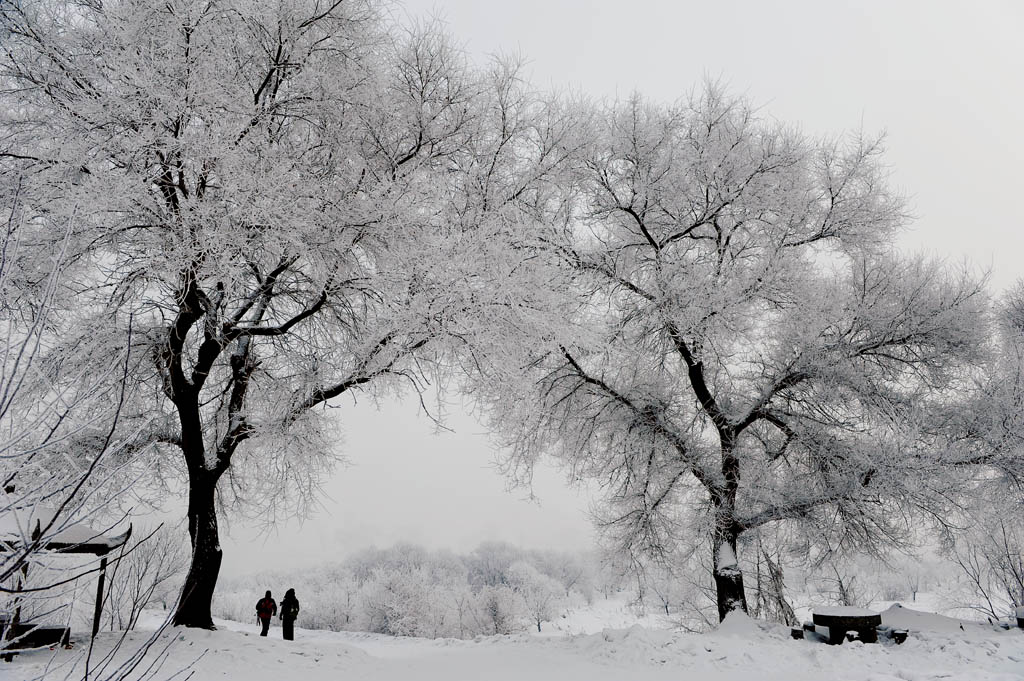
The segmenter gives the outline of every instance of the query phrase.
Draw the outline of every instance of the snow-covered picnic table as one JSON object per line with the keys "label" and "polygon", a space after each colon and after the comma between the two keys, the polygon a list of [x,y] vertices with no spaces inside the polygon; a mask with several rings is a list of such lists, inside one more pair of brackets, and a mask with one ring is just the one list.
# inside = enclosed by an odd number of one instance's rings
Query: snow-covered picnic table
{"label": "snow-covered picnic table", "polygon": [[[816,607],[812,612],[812,617],[816,632],[826,637],[828,644],[841,644],[848,632],[856,632],[859,639],[865,643],[875,643],[878,639],[876,628],[882,624],[881,614],[867,609],[847,606]],[[827,636],[821,628],[827,628]]]}

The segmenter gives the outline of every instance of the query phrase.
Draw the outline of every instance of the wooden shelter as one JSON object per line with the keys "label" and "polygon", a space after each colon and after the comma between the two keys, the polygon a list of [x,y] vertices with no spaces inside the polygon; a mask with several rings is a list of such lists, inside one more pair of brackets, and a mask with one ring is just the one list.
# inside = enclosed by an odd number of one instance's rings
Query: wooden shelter
{"label": "wooden shelter", "polygon": [[[107,554],[125,545],[132,534],[131,524],[125,532],[115,536],[106,536],[84,524],[55,520],[57,509],[38,506],[9,509],[0,514],[0,552],[14,552],[21,551],[39,541],[38,550],[53,554],[89,554],[100,557],[100,562],[92,634],[93,638],[99,630],[108,561]],[[19,580],[19,589],[27,575],[28,563],[21,567],[22,576]],[[16,611],[11,625],[18,625],[20,606]]]}

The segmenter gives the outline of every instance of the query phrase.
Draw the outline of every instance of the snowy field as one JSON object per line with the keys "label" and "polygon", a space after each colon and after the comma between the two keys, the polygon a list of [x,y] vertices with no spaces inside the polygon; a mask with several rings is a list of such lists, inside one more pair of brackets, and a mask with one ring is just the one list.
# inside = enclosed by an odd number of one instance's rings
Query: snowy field
{"label": "snowy field", "polygon": [[[1024,679],[1024,631],[1001,631],[989,626],[897,607],[883,612],[883,623],[912,631],[909,640],[901,646],[851,643],[836,647],[791,639],[787,628],[732,617],[714,633],[696,634],[635,624],[625,628],[607,628],[591,633],[570,633],[618,619],[624,624],[628,611],[608,603],[561,622],[561,632],[532,635],[481,638],[473,641],[396,638],[371,634],[297,630],[295,642],[284,642],[276,626],[268,638],[259,638],[256,626],[221,620],[217,631],[174,629],[165,631],[151,648],[149,657],[130,678],[259,681],[357,679],[371,681],[550,680],[569,681],[619,681],[669,679],[676,681],[822,680],[907,681],[1004,681]],[[0,680],[21,681],[38,678],[48,668],[53,679],[63,679],[73,664],[81,665],[87,642],[80,638],[74,649],[21,654],[11,663],[0,663]],[[147,641],[147,631],[130,633],[114,659],[124,659]],[[93,653],[93,666],[112,648],[119,634],[103,633]],[[158,618],[149,618],[151,629]]]}

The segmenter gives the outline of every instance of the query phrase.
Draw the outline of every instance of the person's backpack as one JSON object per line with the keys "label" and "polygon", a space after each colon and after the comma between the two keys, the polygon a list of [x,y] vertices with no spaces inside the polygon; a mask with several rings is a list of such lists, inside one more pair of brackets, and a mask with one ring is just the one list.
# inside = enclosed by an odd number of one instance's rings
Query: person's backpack
{"label": "person's backpack", "polygon": [[264,598],[257,602],[256,607],[257,615],[262,619],[268,619],[273,616],[274,604],[272,599]]}
{"label": "person's backpack", "polygon": [[297,601],[287,601],[282,603],[282,618],[285,619],[292,620],[296,619],[299,611],[299,605]]}

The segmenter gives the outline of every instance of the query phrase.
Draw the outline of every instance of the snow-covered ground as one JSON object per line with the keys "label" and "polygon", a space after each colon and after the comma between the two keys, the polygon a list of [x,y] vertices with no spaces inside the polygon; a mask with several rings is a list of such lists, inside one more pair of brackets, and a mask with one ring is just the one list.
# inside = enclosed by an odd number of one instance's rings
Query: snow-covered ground
{"label": "snow-covered ground", "polygon": [[[854,643],[834,646],[791,639],[787,628],[733,616],[714,633],[696,634],[635,624],[625,628],[607,628],[597,633],[494,636],[473,641],[397,638],[368,634],[297,630],[295,642],[282,641],[277,626],[268,638],[259,638],[256,625],[222,621],[217,632],[169,629],[158,638],[141,670],[166,651],[151,679],[186,678],[202,681],[237,679],[248,681],[334,681],[341,678],[374,681],[503,681],[507,680],[612,681],[672,680],[677,681],[823,680],[904,681],[1004,681],[1024,679],[1024,631],[1001,631],[990,626],[897,607],[883,612],[883,623],[911,630],[911,637],[903,646]],[[0,663],[0,680],[21,681],[36,678],[49,666],[54,679],[64,679],[70,664],[81,664],[86,640],[71,650],[44,651],[18,655],[13,663]],[[557,623],[564,631],[595,626],[603,619],[628,621],[628,610],[606,601]],[[115,659],[122,659],[141,646],[149,634],[135,631],[128,636]],[[118,634],[100,634],[93,655],[93,666],[116,642]]]}

